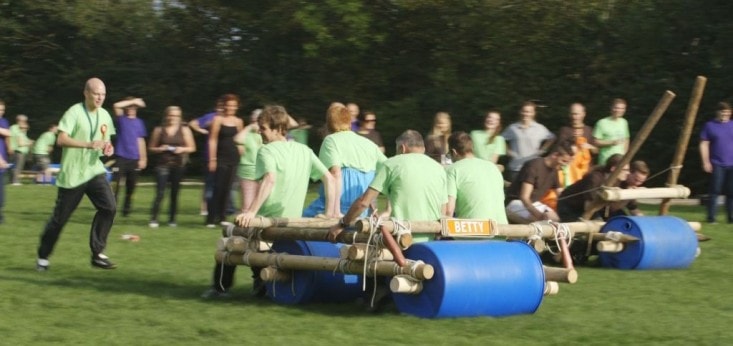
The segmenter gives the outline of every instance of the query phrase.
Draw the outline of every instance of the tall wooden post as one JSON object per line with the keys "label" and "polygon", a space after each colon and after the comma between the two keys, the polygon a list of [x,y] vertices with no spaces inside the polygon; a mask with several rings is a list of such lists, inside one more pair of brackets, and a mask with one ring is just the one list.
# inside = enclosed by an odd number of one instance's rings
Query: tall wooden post
{"label": "tall wooden post", "polygon": [[[627,151],[618,165],[618,167],[623,167],[628,164],[648,137],[649,135],[676,95],[667,89],[662,97],[653,111],[635,137]],[[601,209],[606,203],[597,196],[583,215],[584,219],[589,220],[595,212]],[[614,186],[622,169],[615,169],[605,181],[603,186]]]}
{"label": "tall wooden post", "polygon": [[[685,121],[677,145],[675,155],[672,161],[670,170],[667,181],[667,186],[672,186],[677,184],[678,179],[681,167],[683,163],[699,107],[707,79],[702,76],[698,76],[695,82],[685,115]],[[670,200],[669,198],[664,198],[660,206],[659,215],[665,215],[668,213]]]}

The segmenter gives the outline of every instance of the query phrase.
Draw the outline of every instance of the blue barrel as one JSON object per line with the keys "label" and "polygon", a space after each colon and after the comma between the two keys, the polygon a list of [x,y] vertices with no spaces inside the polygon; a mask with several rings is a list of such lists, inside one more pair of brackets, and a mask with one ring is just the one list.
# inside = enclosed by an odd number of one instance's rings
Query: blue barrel
{"label": "blue barrel", "polygon": [[[290,281],[267,283],[267,295],[275,302],[286,304],[300,304],[316,302],[335,303],[353,301],[363,295],[361,275],[351,275],[330,271],[314,271],[294,270]],[[275,241],[272,248],[274,252],[295,255],[339,258],[339,250],[342,244],[334,244],[326,242],[300,241]]]}
{"label": "blue barrel", "polygon": [[599,260],[603,266],[622,269],[666,269],[687,268],[694,261],[698,245],[698,241],[695,232],[685,220],[671,216],[655,216],[651,217],[637,216],[619,216],[611,219],[602,227],[601,232],[617,231],[639,238],[639,241],[626,243],[623,251],[616,253],[599,253]]}
{"label": "blue barrel", "polygon": [[524,242],[486,241],[435,241],[414,244],[406,252],[406,257],[413,260],[421,260],[435,268],[435,274],[432,279],[423,281],[423,290],[417,295],[394,293],[393,298],[398,309],[403,313],[425,318],[486,316],[498,317],[520,314],[531,314],[537,310],[543,298],[545,281],[542,263],[536,251]]}

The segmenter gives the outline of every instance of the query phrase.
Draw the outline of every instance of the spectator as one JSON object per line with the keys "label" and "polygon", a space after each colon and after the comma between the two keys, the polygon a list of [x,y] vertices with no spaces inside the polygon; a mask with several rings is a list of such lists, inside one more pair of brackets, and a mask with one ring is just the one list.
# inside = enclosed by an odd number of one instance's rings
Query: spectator
{"label": "spectator", "polygon": [[42,134],[35,143],[33,149],[34,158],[39,172],[36,181],[43,184],[51,184],[52,177],[52,173],[49,167],[51,162],[51,153],[53,152],[56,141],[56,138],[58,130],[58,125],[54,123],[55,124],[50,125],[47,131]]}
{"label": "spectator", "polygon": [[0,224],[4,223],[4,216],[3,212],[4,202],[5,172],[9,166],[8,163],[8,154],[6,146],[7,139],[10,135],[8,120],[4,117],[6,106],[4,100],[0,99]]}
{"label": "spectator", "polygon": [[213,195],[215,177],[214,173],[210,172],[208,168],[209,156],[208,144],[209,140],[209,130],[212,122],[215,116],[223,114],[224,106],[222,96],[216,102],[215,109],[214,111],[207,113],[193,120],[188,123],[189,127],[195,132],[206,136],[201,151],[204,164],[204,187],[202,193],[202,197],[200,205],[200,215],[204,216],[208,215],[208,205]]}
{"label": "spectator", "polygon": [[359,106],[355,103],[351,102],[346,105],[351,116],[351,123],[350,127],[352,131],[358,131],[359,129],[359,125],[358,118],[360,114],[360,110]]}
{"label": "spectator", "polygon": [[131,212],[133,196],[137,183],[139,171],[147,168],[147,155],[145,137],[147,137],[147,133],[144,122],[137,117],[137,109],[146,107],[143,98],[127,97],[126,99],[116,102],[113,106],[115,114],[115,122],[117,130],[116,143],[116,157],[115,166],[116,170],[114,180],[116,182],[114,194],[116,200],[118,195],[120,182],[124,180],[125,188],[125,194],[122,211],[124,217],[128,216]]}
{"label": "spectator", "polygon": [[507,177],[509,181],[513,181],[525,163],[538,157],[551,145],[555,137],[544,125],[535,122],[537,105],[531,101],[526,101],[521,105],[519,114],[520,118],[519,121],[512,124],[501,133],[508,145],[508,154],[511,158],[508,164]]}
{"label": "spectator", "polygon": [[448,165],[452,163],[450,157],[448,147],[448,138],[452,132],[451,116],[446,112],[437,112],[434,118],[433,127],[431,131],[427,136],[425,142],[425,154],[444,165]]}
{"label": "spectator", "polygon": [[716,223],[717,203],[718,195],[722,194],[726,196],[725,203],[728,223],[733,223],[733,122],[731,122],[731,105],[727,102],[719,102],[715,119],[706,122],[701,132],[699,148],[704,172],[712,174],[708,193],[706,222]]}
{"label": "spectator", "polygon": [[505,139],[501,135],[502,128],[501,123],[501,116],[498,110],[489,110],[484,119],[484,129],[480,130],[475,130],[471,132],[471,138],[473,145],[473,154],[479,158],[497,164],[500,156],[506,155],[506,144]]}
{"label": "spectator", "polygon": [[365,137],[370,140],[377,145],[381,152],[384,153],[385,151],[385,147],[380,133],[376,129],[376,125],[377,119],[376,114],[372,111],[365,111],[359,115],[358,119],[359,123],[359,130],[356,132],[360,135]]}
{"label": "spectator", "polygon": [[27,134],[29,129],[28,118],[25,114],[20,114],[16,116],[16,123],[10,127],[10,146],[14,156],[14,163],[15,165],[13,171],[12,185],[22,185],[21,180],[22,172],[25,166],[30,147],[34,144],[28,137]]}
{"label": "spectator", "polygon": [[208,168],[210,173],[215,173],[214,191],[211,201],[208,205],[208,214],[206,220],[207,227],[212,228],[217,224],[226,221],[227,206],[231,200],[231,192],[241,155],[233,138],[243,129],[243,120],[236,115],[240,105],[239,97],[233,94],[228,94],[223,96],[224,110],[223,115],[216,115],[211,124],[208,146],[209,154]]}
{"label": "spectator", "polygon": [[154,128],[149,144],[149,150],[157,156],[155,168],[156,184],[156,195],[151,210],[150,227],[155,228],[159,227],[158,218],[160,206],[164,196],[166,185],[170,184],[170,198],[168,218],[168,226],[173,227],[177,226],[176,222],[179,188],[185,169],[185,157],[196,150],[192,132],[189,128],[182,125],[182,112],[179,106],[170,106],[165,109],[164,125]]}
{"label": "spectator", "polygon": [[624,117],[627,108],[627,104],[625,100],[619,98],[612,100],[611,109],[611,115],[600,120],[596,123],[592,134],[595,141],[595,145],[599,148],[598,165],[604,165],[607,159],[614,154],[625,154],[628,150],[630,134],[627,120]]}
{"label": "spectator", "polygon": [[454,163],[447,167],[447,190],[448,196],[447,215],[460,218],[475,219],[490,219],[495,221],[499,224],[508,224],[507,218],[504,207],[504,181],[501,173],[495,164],[489,161],[480,159],[474,156],[473,151],[474,145],[469,135],[463,132],[455,132],[449,138],[449,146]]}

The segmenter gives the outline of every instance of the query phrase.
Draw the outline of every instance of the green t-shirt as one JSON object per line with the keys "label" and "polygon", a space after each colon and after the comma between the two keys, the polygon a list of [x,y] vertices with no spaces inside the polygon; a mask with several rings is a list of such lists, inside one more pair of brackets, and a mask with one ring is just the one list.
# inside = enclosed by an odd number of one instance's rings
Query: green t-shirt
{"label": "green t-shirt", "polygon": [[508,224],[504,204],[504,181],[501,173],[495,164],[478,158],[465,158],[447,167],[447,194],[456,198],[455,216],[459,218],[478,219],[489,219],[494,220],[499,224]]}
{"label": "green t-shirt", "polygon": [[342,131],[328,135],[324,140],[321,146],[319,154],[319,158],[324,165],[328,168],[336,166],[353,168],[363,172],[368,172],[375,171],[378,165],[387,160],[387,158],[372,141],[351,131]]}
{"label": "green t-shirt", "polygon": [[301,217],[304,203],[309,184],[309,179],[320,179],[328,170],[315,155],[309,147],[293,141],[276,141],[265,145],[258,151],[255,180],[259,180],[267,173],[274,173],[276,178],[274,186],[271,193],[260,208],[258,215],[270,217]]}
{"label": "green t-shirt", "polygon": [[[611,140],[626,139],[630,137],[627,119],[623,118],[619,118],[615,120],[609,116],[598,121],[595,125],[593,132],[593,137],[599,140]],[[603,165],[609,157],[615,154],[624,154],[624,144],[618,144],[611,146],[603,147],[599,148],[598,161],[598,165]]]}
{"label": "green t-shirt", "polygon": [[[74,139],[87,142],[94,140],[101,140],[110,141],[111,137],[116,134],[115,128],[112,119],[107,111],[101,108],[94,112],[88,114],[82,102],[70,107],[63,116],[59,123],[58,130],[64,132]],[[90,180],[97,175],[106,173],[106,170],[100,158],[103,154],[101,150],[82,148],[63,147],[60,170],[56,182],[57,186],[68,189],[76,187]]]}
{"label": "green t-shirt", "polygon": [[[25,154],[29,153],[29,139],[27,136],[27,132],[22,130],[18,124],[15,124],[9,127],[10,135],[10,143],[12,147],[13,151],[19,152]],[[26,145],[21,146],[20,143],[24,143]]]}
{"label": "green t-shirt", "polygon": [[33,147],[33,154],[40,155],[49,155],[49,146],[54,146],[56,141],[56,134],[50,131],[46,131],[37,139]]}
{"label": "green t-shirt", "polygon": [[[443,205],[447,202],[446,183],[446,173],[444,167],[425,154],[413,153],[397,155],[388,159],[377,169],[375,177],[370,186],[388,197],[392,207],[392,216],[400,220],[419,221],[435,221],[440,219]],[[432,235],[416,235],[412,238],[417,242],[435,239]]]}
{"label": "green t-shirt", "polygon": [[492,143],[488,143],[489,139],[489,136],[485,130],[473,130],[470,135],[473,143],[473,152],[475,156],[481,159],[488,160],[493,162],[493,156],[496,155],[501,156],[506,155],[506,143],[504,137],[497,135],[494,139]]}
{"label": "green t-shirt", "polygon": [[255,180],[257,154],[259,150],[263,145],[262,138],[260,134],[254,131],[251,131],[245,136],[244,143],[238,143],[244,147],[244,154],[240,156],[240,160],[237,173],[240,178],[250,180]]}

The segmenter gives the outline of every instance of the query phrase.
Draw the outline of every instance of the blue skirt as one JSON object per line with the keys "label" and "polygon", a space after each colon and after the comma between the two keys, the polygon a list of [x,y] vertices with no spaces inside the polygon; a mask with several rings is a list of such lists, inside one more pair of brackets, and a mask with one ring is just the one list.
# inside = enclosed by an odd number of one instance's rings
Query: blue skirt
{"label": "blue skirt", "polygon": [[[340,202],[340,210],[342,214],[346,214],[354,201],[361,197],[364,192],[372,181],[375,175],[375,171],[364,172],[352,168],[344,167],[341,169],[342,175],[342,192]],[[323,214],[325,210],[325,193],[322,183],[319,189],[318,198],[305,208],[303,213],[303,217],[314,217],[319,214]],[[358,217],[365,217],[369,214],[367,209]]]}

